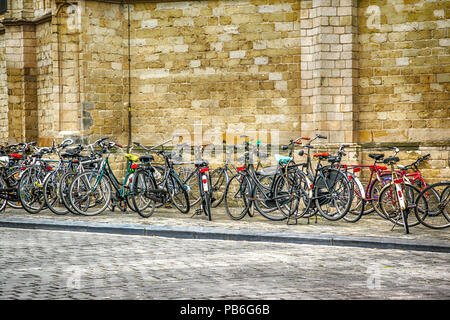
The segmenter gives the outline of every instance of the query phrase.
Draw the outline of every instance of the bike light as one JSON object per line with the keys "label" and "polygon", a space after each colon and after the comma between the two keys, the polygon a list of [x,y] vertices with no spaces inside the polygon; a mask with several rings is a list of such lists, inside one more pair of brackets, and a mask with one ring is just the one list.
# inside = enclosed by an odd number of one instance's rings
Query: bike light
{"label": "bike light", "polygon": [[398,179],[394,180],[394,183],[398,184],[403,183],[403,179]]}
{"label": "bike light", "polygon": [[52,170],[52,166],[48,166],[45,168],[49,171]]}
{"label": "bike light", "polygon": [[402,193],[399,189],[398,191],[398,194],[399,198],[402,198]]}
{"label": "bike light", "polygon": [[137,169],[138,168],[138,164],[132,164],[131,167],[131,169]]}
{"label": "bike light", "polygon": [[352,180],[352,176],[350,174],[348,177],[350,181]]}
{"label": "bike light", "polygon": [[201,174],[202,173],[210,171],[209,170],[209,168],[204,168],[200,169]]}
{"label": "bike light", "polygon": [[238,167],[237,170],[238,172],[242,171],[246,169],[245,165],[244,167]]}
{"label": "bike light", "polygon": [[205,184],[207,183],[207,179],[205,178],[201,181]]}

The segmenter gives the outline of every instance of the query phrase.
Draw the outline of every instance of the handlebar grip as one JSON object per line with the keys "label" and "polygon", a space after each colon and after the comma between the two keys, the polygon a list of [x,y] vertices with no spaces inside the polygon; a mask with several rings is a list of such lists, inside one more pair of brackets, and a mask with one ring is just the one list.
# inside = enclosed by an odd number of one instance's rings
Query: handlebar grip
{"label": "handlebar grip", "polygon": [[311,138],[309,137],[301,137],[301,139],[306,140],[311,140]]}
{"label": "handlebar grip", "polygon": [[320,139],[327,139],[327,137],[319,134],[316,136]]}
{"label": "handlebar grip", "polygon": [[116,143],[115,142],[115,146],[122,148],[123,148],[123,145]]}

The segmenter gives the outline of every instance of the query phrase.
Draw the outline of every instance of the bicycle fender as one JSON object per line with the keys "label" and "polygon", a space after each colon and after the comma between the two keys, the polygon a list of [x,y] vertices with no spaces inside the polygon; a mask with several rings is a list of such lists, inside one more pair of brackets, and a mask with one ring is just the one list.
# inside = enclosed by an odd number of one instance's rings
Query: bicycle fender
{"label": "bicycle fender", "polygon": [[[361,195],[363,200],[367,199],[366,198],[365,192],[366,193],[362,184],[360,180],[355,176],[351,176],[351,180],[352,178],[354,182],[355,181]],[[349,177],[350,179],[350,176]]]}

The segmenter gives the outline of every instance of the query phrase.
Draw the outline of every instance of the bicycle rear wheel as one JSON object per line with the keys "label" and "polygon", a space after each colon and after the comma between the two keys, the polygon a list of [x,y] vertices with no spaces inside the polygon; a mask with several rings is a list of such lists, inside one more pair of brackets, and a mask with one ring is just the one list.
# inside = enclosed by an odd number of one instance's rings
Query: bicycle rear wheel
{"label": "bicycle rear wheel", "polygon": [[[7,200],[3,198],[0,198],[0,213],[4,212],[4,210],[7,204]],[[0,189],[6,189],[8,188],[6,183],[2,177],[0,177]]]}
{"label": "bicycle rear wheel", "polygon": [[323,176],[321,176],[317,179],[314,191],[315,204],[320,214],[325,218],[332,221],[336,221],[344,217],[348,212],[352,202],[353,194],[353,190],[347,175],[341,171],[333,168],[327,168],[322,170]]}
{"label": "bicycle rear wheel", "polygon": [[170,198],[173,204],[181,213],[186,214],[189,212],[190,208],[189,197],[185,186],[178,177],[175,176],[171,173],[168,178],[168,180],[166,183],[169,192]]}
{"label": "bicycle rear wheel", "polygon": [[416,201],[415,214],[420,223],[429,228],[434,229],[442,229],[450,227],[450,182],[440,182],[427,187],[419,194]]}
{"label": "bicycle rear wheel", "polygon": [[350,173],[346,173],[349,175],[352,188],[353,192],[353,196],[351,205],[348,213],[343,217],[345,221],[352,223],[359,221],[365,212],[364,210],[366,203],[365,199],[363,199],[362,195],[364,192],[364,190],[360,190],[356,179],[359,179]]}
{"label": "bicycle rear wheel", "polygon": [[140,170],[135,173],[130,189],[130,193],[131,201],[134,207],[138,214],[145,218],[150,217],[153,213],[155,209],[156,204],[156,200],[151,198],[154,194],[150,191],[157,189],[156,181],[151,177],[149,173],[143,170]]}
{"label": "bicycle rear wheel", "polygon": [[44,183],[44,199],[47,206],[52,212],[58,215],[66,215],[69,211],[64,204],[61,198],[60,185],[61,187],[61,178],[63,174],[62,170],[58,170],[58,171],[50,174],[46,179]]}
{"label": "bicycle rear wheel", "polygon": [[228,215],[234,220],[239,220],[243,218],[247,213],[250,208],[251,203],[250,201],[251,187],[250,183],[248,179],[245,175],[239,174],[235,174],[229,181],[225,190],[224,196],[225,208]]}
{"label": "bicycle rear wheel", "polygon": [[44,198],[43,185],[38,181],[43,180],[43,172],[38,168],[31,167],[23,173],[18,185],[18,193],[20,201],[24,209],[31,214],[35,214],[40,212],[43,208],[45,202]]}
{"label": "bicycle rear wheel", "polygon": [[222,202],[224,200],[224,196],[226,187],[229,180],[229,177],[227,171],[223,168],[219,168],[214,170],[210,173],[212,187],[213,192],[211,202],[212,200],[212,207],[215,208],[219,206]]}

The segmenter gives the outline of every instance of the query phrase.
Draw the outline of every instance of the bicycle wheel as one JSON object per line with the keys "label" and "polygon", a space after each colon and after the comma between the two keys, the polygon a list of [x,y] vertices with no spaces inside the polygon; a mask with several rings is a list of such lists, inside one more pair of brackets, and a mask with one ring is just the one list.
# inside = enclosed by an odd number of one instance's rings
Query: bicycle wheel
{"label": "bicycle wheel", "polygon": [[199,203],[201,199],[199,185],[198,181],[198,177],[194,169],[189,170],[180,172],[180,177],[188,189],[188,191],[190,206],[192,207],[198,203]]}
{"label": "bicycle wheel", "polygon": [[323,175],[322,175],[317,179],[314,191],[315,204],[320,214],[325,218],[332,221],[336,221],[344,217],[348,212],[352,202],[353,194],[353,190],[347,175],[341,171],[333,168],[327,168],[322,170]]}
{"label": "bicycle wheel", "polygon": [[[7,200],[3,198],[0,198],[0,213],[3,213],[5,208],[7,204]],[[8,188],[7,184],[6,183],[2,177],[0,177],[0,190]]]}
{"label": "bicycle wheel", "polygon": [[[281,221],[287,218],[283,213],[278,210],[276,198],[275,199],[276,192],[276,188],[275,184],[278,183],[278,186],[281,188],[288,185],[285,180],[284,176],[280,176],[276,177],[272,176],[260,176],[258,180],[260,184],[254,186],[253,196],[254,200],[254,205],[256,209],[261,215],[270,220],[277,221]],[[279,197],[281,194],[281,197],[286,196],[279,190]],[[280,177],[283,182],[278,182]],[[274,179],[277,179],[274,184]]]}
{"label": "bicycle wheel", "polygon": [[18,185],[18,192],[19,198],[23,208],[28,212],[32,214],[39,213],[43,208],[45,202],[44,198],[43,185],[39,182],[43,180],[43,172],[38,168],[32,167],[23,173]]}
{"label": "bicycle wheel", "polygon": [[212,220],[211,213],[211,192],[207,191],[209,192],[205,192],[202,199],[202,206],[205,213],[208,218],[209,222],[210,221]]}
{"label": "bicycle wheel", "polygon": [[419,221],[414,215],[410,215],[411,211],[415,206],[415,201],[420,193],[420,190],[413,186],[408,184],[402,184],[401,186],[405,201],[406,209],[402,210],[400,205],[394,183],[385,186],[381,191],[379,201],[380,210],[385,217],[395,225],[399,225],[405,227],[405,223],[404,222],[406,216],[407,220],[407,228],[415,226],[421,223]]}
{"label": "bicycle wheel", "polygon": [[83,215],[91,216],[99,214],[106,209],[111,200],[111,188],[109,180],[105,177],[96,172],[88,171],[76,176],[69,188],[69,197],[70,203],[74,210]]}
{"label": "bicycle wheel", "polygon": [[60,196],[61,194],[60,192],[61,178],[63,174],[62,170],[57,170],[59,171],[53,172],[48,175],[44,183],[44,199],[47,206],[52,212],[58,215],[66,215],[69,211],[64,204]]}
{"label": "bicycle wheel", "polygon": [[391,178],[391,174],[385,174],[380,176],[382,182],[375,180],[374,181],[370,187],[369,193],[368,195],[370,200],[370,204],[371,204],[373,209],[378,215],[384,219],[387,219],[383,213],[382,212],[379,206],[379,199],[380,193],[382,189],[386,184],[390,183]]}
{"label": "bicycle wheel", "polygon": [[234,220],[239,220],[243,218],[247,213],[250,208],[251,203],[250,201],[251,187],[250,183],[248,179],[245,175],[239,174],[235,174],[229,181],[225,190],[224,197],[225,208],[228,215]]}
{"label": "bicycle wheel", "polygon": [[363,200],[362,194],[365,190],[360,190],[357,179],[358,179],[354,174],[348,173],[353,191],[353,197],[349,212],[342,218],[346,221],[352,223],[359,221],[364,213],[364,210],[366,202],[364,198]]}
{"label": "bicycle wheel", "polygon": [[229,180],[229,177],[227,171],[223,168],[219,168],[214,170],[210,173],[212,188],[212,207],[215,208],[219,206],[222,202],[224,199],[224,197],[226,186]]}
{"label": "bicycle wheel", "polygon": [[188,213],[190,209],[189,196],[184,184],[180,181],[179,177],[174,176],[171,172],[166,183],[166,187],[169,193],[171,201],[180,212],[184,214]]}
{"label": "bicycle wheel", "polygon": [[157,189],[156,181],[150,175],[147,171],[140,170],[135,173],[130,189],[130,196],[135,209],[141,217],[147,218],[151,216],[155,210],[156,202],[154,198],[152,200],[153,193],[149,190],[153,190]]}
{"label": "bicycle wheel", "polygon": [[429,228],[434,229],[442,229],[450,227],[450,182],[440,182],[429,186],[420,192],[416,201],[415,214],[420,223]]}
{"label": "bicycle wheel", "polygon": [[[14,167],[7,171],[8,172],[5,178],[5,181],[9,187],[10,188],[16,188],[17,190],[18,184],[18,178],[21,172],[20,167]],[[7,200],[7,205],[15,209],[22,209],[22,205],[18,198],[17,201],[9,200]]]}
{"label": "bicycle wheel", "polygon": [[61,179],[59,191],[60,193],[60,198],[63,204],[68,210],[70,212],[74,214],[80,214],[76,211],[75,210],[70,203],[69,194],[69,189],[71,184],[78,174],[73,172],[68,172],[63,175]]}
{"label": "bicycle wheel", "polygon": [[305,173],[295,169],[293,170],[288,170],[287,177],[283,175],[283,179],[279,178],[275,187],[275,199],[279,210],[284,214],[286,218],[292,217],[298,220],[306,213],[310,203],[310,198],[308,195],[308,191],[309,187]]}

